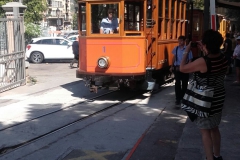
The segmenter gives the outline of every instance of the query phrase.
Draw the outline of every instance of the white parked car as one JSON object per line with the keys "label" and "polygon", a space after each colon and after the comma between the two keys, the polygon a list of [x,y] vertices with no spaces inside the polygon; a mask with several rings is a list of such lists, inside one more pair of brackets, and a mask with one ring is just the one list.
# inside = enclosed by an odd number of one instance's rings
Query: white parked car
{"label": "white parked car", "polygon": [[77,37],[79,37],[79,35],[71,35],[73,36],[69,36],[67,39],[73,42],[76,41]]}
{"label": "white parked car", "polygon": [[26,56],[31,62],[36,63],[41,63],[46,59],[73,59],[74,57],[72,50],[72,42],[62,37],[42,37],[40,38],[33,38],[30,44],[27,45],[26,50]]}

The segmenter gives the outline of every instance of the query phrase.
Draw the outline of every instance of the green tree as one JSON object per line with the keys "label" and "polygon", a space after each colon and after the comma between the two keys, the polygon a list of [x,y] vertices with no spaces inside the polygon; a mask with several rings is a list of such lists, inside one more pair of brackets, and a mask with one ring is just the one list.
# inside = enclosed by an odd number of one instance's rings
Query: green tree
{"label": "green tree", "polygon": [[32,38],[40,36],[41,32],[41,29],[39,25],[32,23],[26,23],[25,21],[25,35],[24,33],[25,39],[25,43],[28,44],[31,40]]}
{"label": "green tree", "polygon": [[73,30],[78,30],[78,24],[77,13],[74,13],[73,18],[72,26]]}
{"label": "green tree", "polygon": [[[27,10],[26,8],[24,15],[25,22],[28,22],[37,23],[42,20],[43,16],[43,12],[47,10],[47,5],[45,0],[23,0],[23,4],[27,6]],[[0,17],[4,17],[5,13],[5,12],[1,6],[4,5],[9,2],[13,2],[15,0],[1,0],[0,3]]]}
{"label": "green tree", "polygon": [[39,37],[41,34],[41,29],[39,25],[39,23],[43,18],[43,14],[47,9],[47,5],[45,0],[23,0],[23,4],[27,6],[27,10],[26,8],[24,15],[25,29],[25,40],[26,44],[30,42],[32,38]]}
{"label": "green tree", "polygon": [[204,8],[204,0],[193,0],[193,4],[194,8],[203,10]]}
{"label": "green tree", "polygon": [[45,0],[23,0],[23,4],[27,6],[27,9],[25,10],[24,17],[24,21],[28,23],[33,23],[38,24],[43,18],[43,14],[47,9],[47,5]]}
{"label": "green tree", "polygon": [[[45,0],[23,0],[23,4],[27,6],[27,8],[24,13],[25,37],[25,42],[28,43],[29,43],[32,38],[40,36],[41,32],[41,29],[39,25],[38,26],[39,22],[43,19],[43,14],[47,9],[47,5]],[[0,2],[0,6],[4,5],[8,2],[12,2],[15,0],[1,0]],[[0,17],[4,17],[5,13],[1,6],[0,9]]]}
{"label": "green tree", "polygon": [[2,7],[4,5],[9,2],[12,2],[14,0],[1,0],[0,3],[0,18],[5,16],[5,12]]}

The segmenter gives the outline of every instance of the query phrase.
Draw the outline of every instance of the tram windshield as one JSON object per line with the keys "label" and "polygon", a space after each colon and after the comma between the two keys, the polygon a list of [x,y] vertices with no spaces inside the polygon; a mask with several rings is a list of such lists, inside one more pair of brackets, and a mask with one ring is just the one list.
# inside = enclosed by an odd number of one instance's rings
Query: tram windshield
{"label": "tram windshield", "polygon": [[110,4],[91,4],[91,33],[94,34],[115,34],[119,32],[119,17],[118,19],[119,11],[119,4],[117,3],[112,3]]}
{"label": "tram windshield", "polygon": [[124,30],[127,31],[140,31],[144,29],[141,29],[141,21],[143,17],[143,2],[125,2],[124,15]]}

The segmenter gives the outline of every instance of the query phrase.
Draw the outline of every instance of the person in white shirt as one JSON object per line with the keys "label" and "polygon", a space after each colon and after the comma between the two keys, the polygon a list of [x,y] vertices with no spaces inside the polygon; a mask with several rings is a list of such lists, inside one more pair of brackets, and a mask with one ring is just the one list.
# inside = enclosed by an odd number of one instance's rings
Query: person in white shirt
{"label": "person in white shirt", "polygon": [[235,65],[236,69],[237,79],[234,83],[240,85],[240,37],[239,35],[236,39],[237,41],[237,45],[234,50],[233,57],[235,60]]}
{"label": "person in white shirt", "polygon": [[101,22],[100,29],[100,34],[110,34],[117,33],[119,29],[118,19],[114,17],[113,18],[114,12],[115,11],[111,8],[109,8],[108,11],[108,16],[107,18],[103,18]]}

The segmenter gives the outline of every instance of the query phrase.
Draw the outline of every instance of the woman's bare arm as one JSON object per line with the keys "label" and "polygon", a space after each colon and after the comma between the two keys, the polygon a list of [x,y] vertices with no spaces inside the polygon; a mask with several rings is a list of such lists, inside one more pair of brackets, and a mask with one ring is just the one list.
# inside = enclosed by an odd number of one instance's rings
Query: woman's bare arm
{"label": "woman's bare arm", "polygon": [[187,46],[184,53],[183,58],[180,65],[180,71],[184,73],[191,73],[199,71],[202,73],[203,73],[207,72],[207,68],[206,63],[204,59],[205,58],[199,58],[192,62],[188,63],[186,63],[187,61],[188,54],[190,50],[191,46],[191,41]]}

